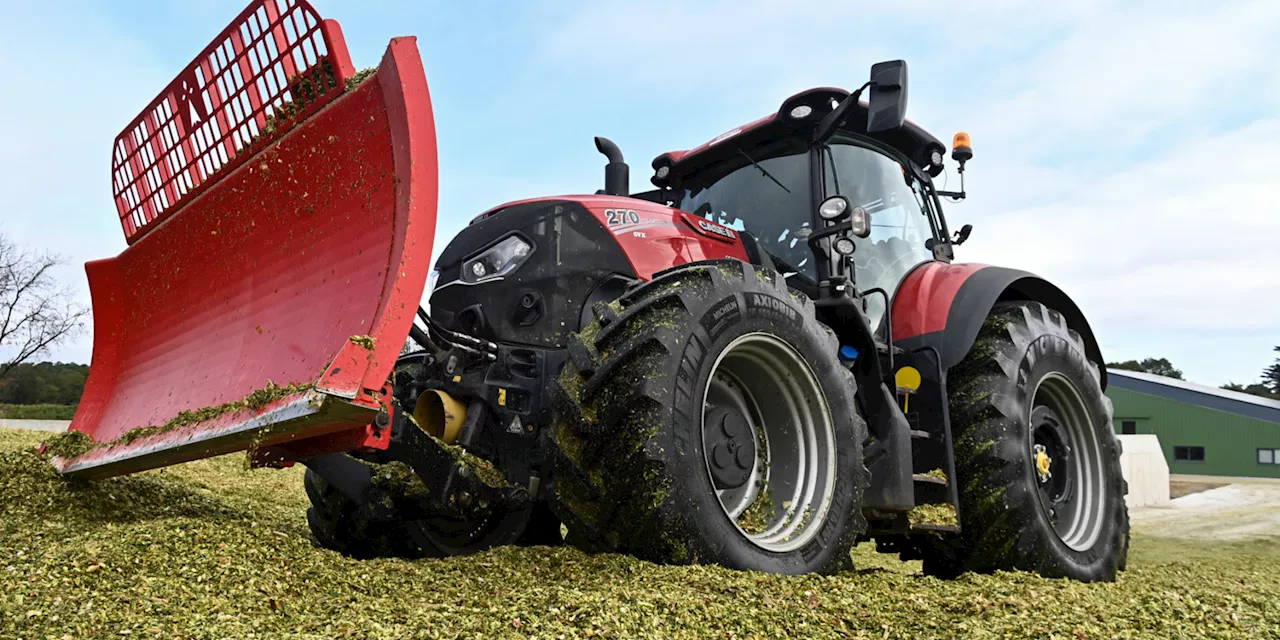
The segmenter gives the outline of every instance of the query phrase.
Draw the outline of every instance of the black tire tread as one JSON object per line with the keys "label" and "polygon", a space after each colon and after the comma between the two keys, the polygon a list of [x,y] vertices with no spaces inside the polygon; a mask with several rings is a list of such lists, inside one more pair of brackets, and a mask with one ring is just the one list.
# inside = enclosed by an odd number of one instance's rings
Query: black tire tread
{"label": "black tire tread", "polygon": [[423,555],[411,542],[398,523],[374,521],[352,501],[312,470],[307,469],[304,479],[304,486],[311,504],[306,513],[308,525],[313,535],[321,546],[358,559],[366,559],[378,557],[396,557],[417,558]]}
{"label": "black tire tread", "polygon": [[[662,511],[670,481],[664,472],[673,443],[657,426],[672,416],[674,377],[669,363],[681,353],[688,328],[698,322],[693,313],[714,291],[721,295],[728,288],[739,291],[751,288],[791,297],[811,318],[814,310],[810,299],[792,290],[776,273],[736,261],[723,261],[715,264],[689,265],[657,274],[653,279],[594,312],[595,320],[574,337],[594,359],[587,367],[571,360],[554,383],[556,418],[551,428],[553,489],[548,500],[557,516],[568,525],[570,541],[591,550],[628,552],[648,560],[667,563],[698,562],[698,553],[679,517]],[[859,464],[855,482],[859,492],[868,484],[865,468]],[[850,529],[861,534],[866,525],[859,510]],[[827,331],[832,353],[839,349],[834,335]],[[840,368],[851,388],[854,383],[850,373]]]}
{"label": "black tire tread", "polygon": [[[1118,547],[1113,566],[1102,567],[1095,575],[1069,575],[1072,571],[1043,550],[1044,542],[1034,527],[1026,524],[1026,510],[1034,506],[1010,496],[1008,490],[1022,482],[1029,453],[1020,452],[1020,439],[1006,436],[1014,426],[1023,423],[1025,406],[1005,391],[1023,382],[1020,363],[1031,342],[1047,334],[1067,340],[1081,354],[1086,353],[1084,341],[1060,313],[1035,302],[999,303],[990,313],[967,357],[948,372],[949,405],[960,494],[961,535],[945,539],[932,539],[913,551],[924,557],[924,573],[950,579],[966,571],[1028,570],[1050,577],[1073,577],[1086,580],[1112,580],[1124,566],[1129,540],[1129,521],[1123,498],[1128,487],[1119,471],[1120,445],[1115,437],[1102,441],[1111,493],[1122,498],[1111,502],[1108,517],[1116,523],[1113,539],[1098,542]],[[1098,363],[1088,362],[1093,384],[1101,386]],[[1102,398],[1110,428],[1111,401],[1103,394]]]}
{"label": "black tire tread", "polygon": [[[304,487],[311,504],[306,513],[309,528],[320,546],[357,559],[367,559],[381,557],[419,558],[427,556],[440,557],[448,554],[434,548],[423,549],[414,543],[415,537],[407,528],[415,523],[393,520],[375,520],[313,470],[307,469],[304,479]],[[560,522],[546,504],[535,504],[532,509],[527,526],[515,544],[522,546],[552,546],[564,543],[560,533]]]}

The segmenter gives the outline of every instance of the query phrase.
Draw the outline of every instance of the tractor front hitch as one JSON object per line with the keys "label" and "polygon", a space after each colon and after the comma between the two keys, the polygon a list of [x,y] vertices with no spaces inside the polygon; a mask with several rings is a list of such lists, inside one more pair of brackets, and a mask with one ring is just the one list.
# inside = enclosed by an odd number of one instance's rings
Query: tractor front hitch
{"label": "tractor front hitch", "polygon": [[[389,474],[384,480],[377,467],[346,454],[331,454],[300,461],[318,474],[375,519],[416,519],[442,516],[464,518],[485,510],[516,511],[529,505],[531,495],[526,487],[499,481],[490,474],[483,477],[456,451],[422,431],[407,414],[399,413],[395,415],[391,441],[386,453],[392,460],[405,464],[423,487],[415,490],[413,478]],[[482,421],[486,414],[481,403],[472,403],[467,423]],[[464,435],[470,426],[474,430],[475,424],[463,426]]]}

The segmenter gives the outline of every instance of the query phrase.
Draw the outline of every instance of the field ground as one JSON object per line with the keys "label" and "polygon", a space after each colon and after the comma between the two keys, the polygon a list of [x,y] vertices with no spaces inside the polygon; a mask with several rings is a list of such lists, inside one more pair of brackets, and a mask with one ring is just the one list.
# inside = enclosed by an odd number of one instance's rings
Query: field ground
{"label": "field ground", "polygon": [[968,575],[951,582],[921,576],[919,563],[901,563],[863,543],[854,552],[857,570],[830,577],[785,577],[705,567],[662,567],[615,555],[589,556],[568,548],[504,548],[466,558],[412,561],[394,560],[354,561],[314,546],[305,525],[301,469],[249,471],[235,455],[88,485],[63,483],[31,448],[46,434],[0,430],[0,638],[257,638],[654,637],[779,638],[1280,638],[1280,531],[1250,526],[1227,541],[1213,541],[1204,530],[1180,537],[1189,523],[1207,518],[1226,521],[1243,500],[1249,517],[1268,513],[1265,496],[1194,494],[1203,502],[1231,502],[1217,511],[1208,505],[1171,507],[1153,515],[1135,512],[1135,533],[1128,568],[1116,583],[1090,585],[1017,573]]}
{"label": "field ground", "polygon": [[1131,521],[1135,532],[1157,535],[1175,535],[1180,538],[1210,541],[1246,540],[1269,537],[1280,542],[1280,484],[1263,482],[1243,482],[1209,488],[1173,500],[1167,505],[1138,509],[1131,512]]}
{"label": "field ground", "polygon": [[1200,492],[1220,487],[1231,483],[1220,481],[1210,481],[1206,482],[1178,480],[1170,479],[1170,498],[1174,499]]}

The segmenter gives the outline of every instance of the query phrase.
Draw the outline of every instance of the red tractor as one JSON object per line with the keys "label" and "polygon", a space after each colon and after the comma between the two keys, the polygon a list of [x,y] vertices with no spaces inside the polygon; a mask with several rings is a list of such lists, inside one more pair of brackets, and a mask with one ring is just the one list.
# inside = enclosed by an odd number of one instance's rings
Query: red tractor
{"label": "red tractor", "polygon": [[[503,544],[573,544],[666,562],[696,562],[781,573],[827,572],[846,565],[852,543],[873,538],[879,550],[921,560],[931,575],[1016,568],[1087,581],[1113,579],[1126,562],[1129,526],[1102,356],[1084,315],[1062,290],[1028,272],[952,261],[970,226],[952,234],[941,204],[965,195],[936,188],[947,148],[905,118],[908,70],[902,61],[881,62],[858,90],[816,88],[785,99],[774,113],[690,150],[666,153],[652,161],[654,190],[632,193],[624,157],[610,140],[594,140],[607,159],[603,190],[507,203],[480,214],[447,244],[429,275],[437,196],[435,133],[426,79],[413,39],[394,39],[376,71],[355,74],[338,27],[301,0],[256,0],[120,135],[113,153],[113,190],[129,246],[121,255],[87,265],[95,310],[95,345],[90,379],[72,429],[89,436],[87,446],[52,457],[65,476],[107,477],[245,449],[257,466],[305,465],[309,523],[318,543],[353,556],[463,554]],[[972,155],[967,135],[957,134],[951,155],[960,173]],[[418,304],[429,287],[429,313]]]}

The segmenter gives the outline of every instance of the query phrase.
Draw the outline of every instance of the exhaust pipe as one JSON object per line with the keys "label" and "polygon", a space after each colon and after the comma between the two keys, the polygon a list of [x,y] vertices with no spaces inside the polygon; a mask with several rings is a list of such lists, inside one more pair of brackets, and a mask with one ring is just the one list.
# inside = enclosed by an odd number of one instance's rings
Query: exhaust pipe
{"label": "exhaust pipe", "polygon": [[629,196],[629,167],[625,162],[622,153],[616,144],[606,138],[595,136],[594,141],[599,152],[604,155],[609,161],[605,168],[605,186],[603,193],[610,195]]}
{"label": "exhaust pipe", "polygon": [[418,426],[426,433],[448,444],[454,444],[467,417],[467,407],[444,391],[432,389],[420,395],[415,405],[413,416]]}

